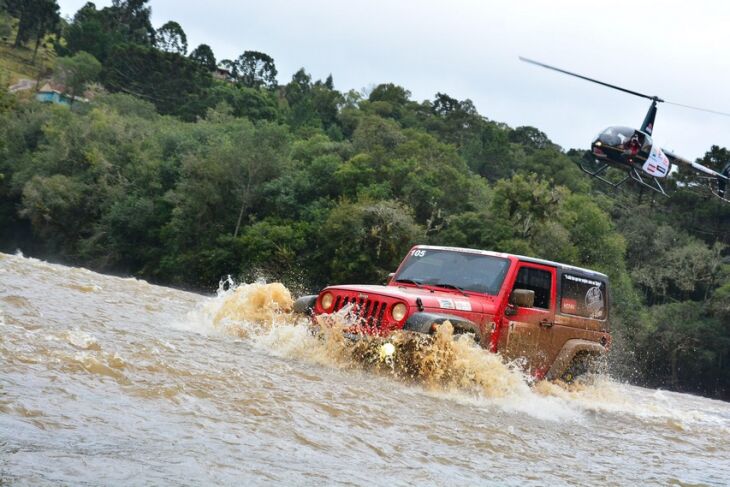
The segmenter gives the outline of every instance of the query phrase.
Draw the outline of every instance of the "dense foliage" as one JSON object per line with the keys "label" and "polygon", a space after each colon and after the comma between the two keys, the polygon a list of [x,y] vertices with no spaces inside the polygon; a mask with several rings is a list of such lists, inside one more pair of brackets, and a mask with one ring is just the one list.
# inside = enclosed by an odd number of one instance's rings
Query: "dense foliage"
{"label": "dense foliage", "polygon": [[[606,196],[575,165],[582,151],[565,151],[534,127],[512,128],[479,115],[472,102],[437,93],[432,100],[416,102],[405,88],[385,82],[368,93],[336,91],[332,77],[315,81],[302,68],[286,84],[279,84],[274,59],[263,53],[248,50],[235,60],[217,64],[211,48],[203,43],[186,58],[187,39],[175,21],[153,30],[145,0],[114,1],[112,6],[100,10],[86,4],[66,27],[56,49],[66,56],[57,66],[73,75],[79,63],[94,71],[94,57],[101,62],[100,79],[106,90],[90,103],[75,103],[72,108],[19,100],[1,90],[0,104],[0,248],[85,265],[102,271],[136,275],[156,282],[209,290],[227,273],[246,279],[281,279],[301,291],[336,282],[381,282],[414,243],[447,244],[521,253],[593,268],[608,273],[613,286],[614,366],[617,373],[644,384],[730,398],[730,273],[727,246],[730,242],[730,206],[691,192],[680,192],[671,199],[657,200],[631,193]],[[717,168],[730,160],[727,149],[712,146],[702,163]],[[80,95],[84,78],[69,87]]]}

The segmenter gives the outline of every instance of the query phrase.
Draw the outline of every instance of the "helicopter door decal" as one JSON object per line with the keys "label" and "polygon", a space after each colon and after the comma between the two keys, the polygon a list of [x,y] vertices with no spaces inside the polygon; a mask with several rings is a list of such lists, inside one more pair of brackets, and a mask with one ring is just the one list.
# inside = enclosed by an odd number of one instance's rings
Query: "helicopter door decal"
{"label": "helicopter door decal", "polygon": [[642,168],[644,172],[652,176],[662,178],[668,175],[670,167],[670,163],[668,158],[658,146],[653,145],[651,149],[650,154]]}

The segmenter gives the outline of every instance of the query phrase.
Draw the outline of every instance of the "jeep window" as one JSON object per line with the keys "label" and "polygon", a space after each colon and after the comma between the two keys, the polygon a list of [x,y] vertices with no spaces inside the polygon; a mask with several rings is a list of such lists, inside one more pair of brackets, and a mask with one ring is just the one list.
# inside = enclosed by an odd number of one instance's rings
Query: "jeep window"
{"label": "jeep window", "polygon": [[534,291],[535,295],[534,303],[533,307],[537,308],[550,309],[550,304],[552,277],[552,273],[546,270],[529,267],[521,267],[518,273],[513,289],[525,289]]}
{"label": "jeep window", "polygon": [[565,273],[561,277],[561,288],[560,313],[602,320],[606,318],[606,284],[602,281]]}
{"label": "jeep window", "polygon": [[399,272],[393,278],[395,282],[409,282],[427,285],[442,285],[453,288],[494,295],[498,294],[509,266],[509,259],[481,254],[446,250],[422,249],[414,249],[409,255]]}

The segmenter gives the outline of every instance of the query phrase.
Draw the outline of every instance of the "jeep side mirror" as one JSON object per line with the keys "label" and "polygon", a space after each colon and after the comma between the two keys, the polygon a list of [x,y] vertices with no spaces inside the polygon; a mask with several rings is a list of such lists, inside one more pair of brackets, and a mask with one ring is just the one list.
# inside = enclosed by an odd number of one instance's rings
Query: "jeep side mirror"
{"label": "jeep side mirror", "polygon": [[534,306],[535,293],[533,290],[521,289],[514,289],[510,295],[509,300],[509,304],[518,307],[523,307],[530,308]]}
{"label": "jeep side mirror", "polygon": [[387,279],[386,284],[389,284],[395,275],[395,272],[392,272],[387,275]]}

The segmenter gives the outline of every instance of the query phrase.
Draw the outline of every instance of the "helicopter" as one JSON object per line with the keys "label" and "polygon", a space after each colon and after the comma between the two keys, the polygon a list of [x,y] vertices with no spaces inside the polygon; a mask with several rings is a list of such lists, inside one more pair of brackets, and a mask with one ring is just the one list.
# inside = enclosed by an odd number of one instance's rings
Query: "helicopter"
{"label": "helicopter", "polygon": [[[661,148],[653,142],[652,138],[658,103],[665,103],[726,116],[730,114],[722,112],[669,102],[656,96],[651,96],[522,57],[518,57],[521,61],[575,77],[626,93],[651,100],[651,104],[639,129],[622,126],[612,126],[605,129],[592,141],[589,159],[579,162],[580,169],[589,175],[615,188],[619,187],[631,179],[640,186],[654,191],[664,196],[669,196],[662,182],[670,177],[680,168],[686,168],[696,173],[698,181],[691,183],[682,183],[685,187],[701,185],[707,187],[713,195],[730,204],[730,163],[720,173],[699,163],[690,161]],[[612,181],[606,178],[606,173],[610,167],[626,172],[622,180]]]}

